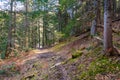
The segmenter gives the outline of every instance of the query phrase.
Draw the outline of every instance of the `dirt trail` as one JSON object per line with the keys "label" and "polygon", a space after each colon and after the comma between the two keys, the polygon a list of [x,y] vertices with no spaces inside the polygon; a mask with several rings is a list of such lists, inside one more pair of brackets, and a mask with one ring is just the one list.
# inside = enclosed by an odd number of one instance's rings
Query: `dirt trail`
{"label": "dirt trail", "polygon": [[1,60],[0,63],[0,67],[2,65],[9,64],[13,62],[15,62],[17,64],[21,64],[21,65],[25,63],[23,62],[27,62],[26,61],[34,58],[39,54],[43,53],[48,52],[48,49],[39,50],[35,49],[37,50],[33,50],[29,52],[24,54],[23,52],[24,55],[13,58],[8,59],[4,60]]}
{"label": "dirt trail", "polygon": [[8,65],[12,63],[15,63],[15,70],[18,70],[16,71],[8,69],[4,74],[5,75],[0,75],[0,80],[71,80],[69,75],[67,74],[69,73],[63,65],[63,62],[69,59],[70,57],[71,59],[71,50],[74,49],[79,49],[80,47],[84,47],[88,45],[85,45],[89,43],[89,42],[86,37],[87,36],[89,35],[89,32],[84,34],[79,37],[78,38],[77,40],[70,43],[65,46],[62,47],[61,51],[57,52],[54,52],[49,49],[35,50],[34,50],[30,52],[29,53],[29,54],[21,56],[21,57],[10,59],[3,61],[0,62],[0,65]]}
{"label": "dirt trail", "polygon": [[[24,55],[20,57],[6,60],[2,61],[0,61],[0,71],[3,66],[6,72],[2,72],[5,74],[1,75],[1,70],[0,73],[0,80],[71,80],[71,78],[70,78],[73,74],[71,76],[72,71],[77,71],[74,62],[70,67],[69,63],[68,65],[64,65],[63,62],[64,62],[70,58],[71,58],[72,49],[80,49],[85,53],[83,54],[87,53],[87,49],[88,51],[91,47],[91,45],[94,45],[94,46],[98,44],[96,40],[95,39],[91,39],[88,37],[89,33],[89,32],[78,37],[77,40],[70,42],[70,43],[63,46],[59,52],[54,52],[50,49],[42,49],[34,50],[30,52],[29,53],[29,54]],[[10,67],[10,69],[8,66],[12,64],[13,63],[14,63],[13,67]],[[113,40],[116,41],[118,44],[118,40]],[[8,67],[6,70],[5,68],[6,66]],[[115,39],[117,39],[116,37]],[[118,45],[117,43],[116,45]],[[90,61],[89,59],[88,61]],[[94,41],[94,44],[93,43]]]}
{"label": "dirt trail", "polygon": [[62,57],[62,55],[55,53],[48,49],[44,49],[42,50],[34,50],[28,55],[24,57],[17,59],[15,58],[11,61],[7,60],[0,62],[0,65],[6,65],[6,66],[11,64],[14,63],[15,63],[15,67],[17,64],[17,66],[19,70],[19,74],[13,73],[9,71],[4,74],[5,75],[0,75],[0,80],[32,80],[30,79],[37,80],[50,80],[46,78],[48,78],[52,76],[52,74],[49,74],[53,68],[57,68],[59,70],[58,72],[60,71],[59,75],[63,75],[59,77],[56,77],[56,79],[54,80],[57,80],[57,79],[58,78],[59,78],[58,80],[65,80],[70,80],[68,75],[67,74],[66,70],[63,68],[61,63],[65,60],[66,60],[66,59]]}

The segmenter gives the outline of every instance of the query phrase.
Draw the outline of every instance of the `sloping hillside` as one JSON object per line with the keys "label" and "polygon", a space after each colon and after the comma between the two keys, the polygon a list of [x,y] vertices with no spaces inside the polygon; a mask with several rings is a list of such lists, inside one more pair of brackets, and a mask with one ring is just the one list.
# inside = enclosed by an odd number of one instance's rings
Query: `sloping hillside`
{"label": "sloping hillside", "polygon": [[[63,63],[62,65],[65,69],[70,78],[66,79],[63,80],[119,80],[120,78],[120,57],[118,56],[111,57],[113,56],[109,57],[104,55],[103,48],[102,49],[103,45],[98,39],[94,38],[91,39],[90,37],[84,37],[83,39],[79,39],[67,45],[67,47],[63,47],[62,51],[63,50],[71,51],[68,54],[70,53],[71,57],[72,58],[70,58]],[[120,50],[119,41],[120,43],[119,38],[119,34],[114,33],[113,36],[114,34],[114,41],[113,41],[115,46],[118,50],[119,51],[120,51],[119,48]],[[56,66],[56,71],[52,72],[52,74],[57,73],[57,68]],[[56,75],[52,76],[55,77],[55,76]]]}
{"label": "sloping hillside", "polygon": [[[120,58],[118,57],[108,57],[104,55],[102,49],[102,45],[100,41],[94,38],[92,38],[89,36],[89,32],[87,33],[80,35],[82,36],[74,37],[73,41],[72,39],[61,43],[49,49],[37,50],[35,50],[29,53],[28,54],[26,57],[23,57],[19,59],[13,60],[12,59],[10,63],[8,59],[5,63],[7,64],[5,64],[1,63],[1,65],[0,76],[2,80],[118,80],[120,79],[119,74],[120,76]],[[119,45],[118,47],[119,42],[118,39],[119,37],[115,34],[114,44],[116,45],[119,50]],[[116,41],[117,39],[117,43]]]}

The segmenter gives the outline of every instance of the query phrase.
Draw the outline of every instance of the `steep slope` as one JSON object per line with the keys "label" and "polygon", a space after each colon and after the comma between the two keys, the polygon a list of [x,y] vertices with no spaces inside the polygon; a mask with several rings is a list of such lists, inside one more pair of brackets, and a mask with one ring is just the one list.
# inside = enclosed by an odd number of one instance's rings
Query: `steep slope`
{"label": "steep slope", "polygon": [[[69,74],[69,79],[67,80],[119,80],[120,78],[120,57],[118,56],[113,56],[109,57],[104,55],[103,49],[103,45],[101,41],[102,37],[101,35],[101,38],[97,37],[95,38],[91,38],[88,36],[81,39],[78,39],[63,47],[62,48],[60,51],[66,52],[70,55],[69,59],[68,59],[64,62],[60,66],[64,67],[65,73],[66,71],[68,76]],[[120,51],[120,47],[119,45],[120,41],[119,38],[119,34],[113,33],[113,42],[118,51]],[[60,70],[56,67],[53,72],[50,73],[55,75],[51,77],[53,78],[51,80],[54,78],[54,80],[66,80],[64,79],[57,79],[55,78],[58,73]]]}
{"label": "steep slope", "polygon": [[[49,49],[37,50],[32,51],[28,56],[21,59],[16,59],[12,62],[9,62],[5,64],[1,64],[0,77],[1,80],[118,80],[120,79],[119,74],[120,76],[120,58],[118,57],[110,57],[104,56],[103,52],[102,51],[102,45],[100,41],[98,39],[92,38],[89,36],[89,32],[84,34],[83,34],[80,36],[72,38],[71,39],[61,43],[52,48]],[[116,45],[119,50],[119,35],[114,34],[114,41],[115,47]]]}

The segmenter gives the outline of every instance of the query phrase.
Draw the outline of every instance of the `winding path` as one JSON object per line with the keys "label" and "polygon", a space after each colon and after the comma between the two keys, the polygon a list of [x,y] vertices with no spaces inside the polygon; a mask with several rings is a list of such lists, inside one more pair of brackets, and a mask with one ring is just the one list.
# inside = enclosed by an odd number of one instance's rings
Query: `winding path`
{"label": "winding path", "polygon": [[[15,66],[17,66],[19,70],[20,73],[16,75],[17,74],[9,73],[9,71],[7,75],[4,75],[0,76],[2,80],[29,80],[33,79],[38,80],[53,80],[54,77],[55,79],[56,80],[70,80],[69,76],[67,75],[67,71],[65,69],[62,65],[62,63],[65,59],[66,60],[63,56],[64,55],[62,55],[55,53],[48,49],[44,49],[40,50],[34,50],[27,55],[24,55],[24,58],[23,56],[20,58],[15,58],[11,60],[7,60],[3,61],[0,62],[0,65],[8,65],[14,63],[15,63]],[[55,69],[55,73],[54,71]],[[54,75],[55,74],[57,75]]]}

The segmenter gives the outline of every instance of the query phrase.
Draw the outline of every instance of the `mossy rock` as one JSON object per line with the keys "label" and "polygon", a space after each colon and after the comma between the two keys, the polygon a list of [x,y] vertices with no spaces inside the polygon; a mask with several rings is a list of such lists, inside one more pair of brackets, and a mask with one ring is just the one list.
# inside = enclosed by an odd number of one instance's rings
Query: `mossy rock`
{"label": "mossy rock", "polygon": [[83,52],[79,50],[75,51],[72,55],[72,59],[78,58],[78,57],[82,56]]}

